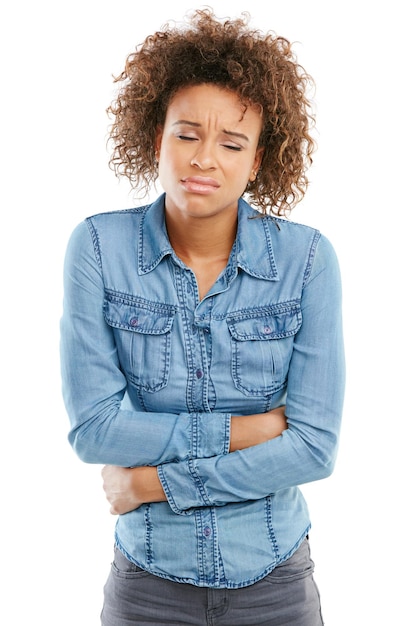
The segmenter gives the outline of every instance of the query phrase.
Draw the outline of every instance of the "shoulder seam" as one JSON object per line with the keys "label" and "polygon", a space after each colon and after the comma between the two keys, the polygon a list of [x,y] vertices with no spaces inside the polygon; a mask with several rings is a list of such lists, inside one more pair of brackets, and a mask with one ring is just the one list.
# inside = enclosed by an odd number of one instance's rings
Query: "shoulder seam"
{"label": "shoulder seam", "polygon": [[93,245],[95,256],[101,271],[102,269],[102,262],[100,244],[98,232],[94,226],[92,221],[92,217],[88,217],[85,221],[89,230]]}
{"label": "shoulder seam", "polygon": [[313,264],[313,262],[317,247],[321,234],[317,229],[313,229],[314,233],[311,244],[304,273],[302,288],[304,288],[310,276]]}

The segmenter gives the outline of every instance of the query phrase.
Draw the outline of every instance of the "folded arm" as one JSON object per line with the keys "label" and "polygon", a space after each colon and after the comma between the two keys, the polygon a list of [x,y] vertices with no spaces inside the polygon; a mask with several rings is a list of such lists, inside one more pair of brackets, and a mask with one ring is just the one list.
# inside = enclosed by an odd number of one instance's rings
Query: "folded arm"
{"label": "folded arm", "polygon": [[[102,469],[103,486],[107,499],[111,505],[110,512],[114,514],[124,514],[137,508],[144,503],[166,501],[166,495],[159,478],[157,467],[146,466],[142,467],[128,468],[117,466],[107,465]],[[244,416],[231,416],[230,452],[261,444],[270,439],[280,436],[287,427],[287,423],[285,415],[285,407],[280,407],[266,413]]]}

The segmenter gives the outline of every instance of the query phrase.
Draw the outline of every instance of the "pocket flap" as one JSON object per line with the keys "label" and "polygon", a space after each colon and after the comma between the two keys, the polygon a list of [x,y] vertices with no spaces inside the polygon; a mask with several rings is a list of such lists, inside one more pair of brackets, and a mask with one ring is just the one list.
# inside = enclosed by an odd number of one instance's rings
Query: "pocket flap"
{"label": "pocket flap", "polygon": [[171,330],[176,310],[175,305],[149,301],[132,295],[109,291],[106,290],[104,306],[104,316],[107,323],[113,327],[128,330],[139,333],[155,335],[164,334]]}
{"label": "pocket flap", "polygon": [[242,311],[231,314],[227,317],[227,321],[231,335],[238,341],[279,339],[294,335],[299,330],[302,321],[301,308],[299,302],[287,302],[260,308]]}

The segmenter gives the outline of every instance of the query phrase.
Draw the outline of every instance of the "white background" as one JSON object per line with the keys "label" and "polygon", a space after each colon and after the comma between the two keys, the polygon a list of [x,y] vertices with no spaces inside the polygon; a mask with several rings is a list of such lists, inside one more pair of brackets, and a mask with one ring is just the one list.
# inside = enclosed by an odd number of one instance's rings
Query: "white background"
{"label": "white background", "polygon": [[[256,27],[273,30],[295,42],[299,60],[315,78],[319,147],[311,174],[311,185],[304,201],[294,211],[292,219],[319,227],[332,241],[338,253],[343,277],[348,380],[340,454],[333,477],[305,488],[313,523],[311,539],[326,626],[410,625],[417,622],[415,603],[415,422],[415,247],[416,54],[411,6],[407,0],[368,2],[225,0],[211,3],[219,16],[235,16],[247,9]],[[14,1],[2,9],[0,40],[1,76],[1,228],[0,232],[2,401],[1,474],[2,586],[0,621],[8,625],[98,626],[103,586],[111,560],[114,518],[110,516],[101,486],[100,468],[81,464],[67,443],[68,422],[61,399],[58,351],[62,293],[62,262],[69,234],[79,221],[95,212],[134,206],[127,183],[118,183],[107,164],[106,138],[109,121],[105,112],[115,90],[111,75],[121,72],[127,53],[169,19],[181,20],[186,10],[201,6],[178,0],[171,4],[136,0],[49,2]]]}

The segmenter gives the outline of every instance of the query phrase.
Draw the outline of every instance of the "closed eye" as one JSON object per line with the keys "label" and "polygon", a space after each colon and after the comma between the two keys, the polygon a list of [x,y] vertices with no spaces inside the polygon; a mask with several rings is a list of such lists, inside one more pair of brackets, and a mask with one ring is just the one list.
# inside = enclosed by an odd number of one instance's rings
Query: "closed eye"
{"label": "closed eye", "polygon": [[184,141],[196,141],[199,140],[195,137],[184,135],[177,135],[177,138]]}
{"label": "closed eye", "polygon": [[223,145],[224,147],[230,150],[235,151],[241,151],[242,149],[242,147],[236,145],[224,144]]}
{"label": "closed eye", "polygon": [[[182,134],[178,134],[177,137],[179,140],[184,141],[192,142],[199,141],[198,137]],[[222,146],[227,149],[233,151],[242,151],[242,147],[236,144],[223,143]]]}

